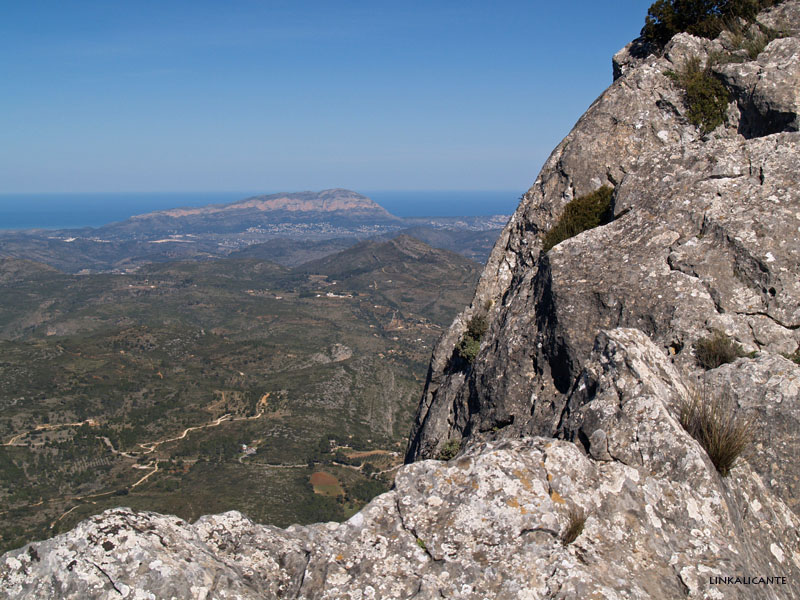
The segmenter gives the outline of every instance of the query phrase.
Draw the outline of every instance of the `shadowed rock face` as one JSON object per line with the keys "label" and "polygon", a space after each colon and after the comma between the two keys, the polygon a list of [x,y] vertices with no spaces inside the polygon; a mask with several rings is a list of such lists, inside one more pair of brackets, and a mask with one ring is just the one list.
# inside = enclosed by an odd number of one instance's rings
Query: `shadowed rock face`
{"label": "shadowed rock face", "polygon": [[[759,18],[774,28],[778,19],[794,37],[773,41],[755,61],[722,66],[716,72],[734,92],[726,124],[704,138],[688,121],[681,93],[663,72],[678,69],[688,57],[722,50],[721,43],[678,34],[658,58],[633,44],[614,57],[615,81],[555,150],[498,241],[469,308],[457,318],[434,351],[428,380],[409,445],[408,464],[398,473],[394,489],[378,497],[347,522],[280,529],[253,523],[238,513],[208,516],[191,525],[174,517],[117,509],[83,522],[72,531],[0,557],[0,595],[13,598],[378,598],[713,598],[795,598],[800,576],[798,433],[800,422],[800,366],[783,357],[800,346],[800,152],[792,53],[800,27],[800,1],[787,1]],[[681,428],[677,418],[681,405],[701,387],[728,393],[738,407],[754,416],[754,445],[723,479],[702,447]],[[542,255],[541,235],[558,221],[566,203],[603,185],[612,185],[615,221],[566,240]],[[719,329],[756,354],[704,373],[697,368],[693,346]],[[458,357],[456,347],[471,318],[485,314],[490,324],[473,363]],[[760,585],[729,585],[713,579],[738,576],[779,578]],[[461,441],[460,455],[447,462],[433,460],[448,441]],[[584,518],[576,536],[567,536],[570,526]]]}

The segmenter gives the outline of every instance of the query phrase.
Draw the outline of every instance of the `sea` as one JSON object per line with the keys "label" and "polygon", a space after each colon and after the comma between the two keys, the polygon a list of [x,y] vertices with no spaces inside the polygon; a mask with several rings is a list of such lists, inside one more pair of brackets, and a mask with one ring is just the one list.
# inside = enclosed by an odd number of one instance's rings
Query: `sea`
{"label": "sea", "polygon": [[[60,193],[0,194],[0,230],[33,229],[61,229],[102,226],[108,223],[122,221],[134,215],[171,208],[200,206],[229,203],[255,195],[275,192],[193,192],[145,193]],[[522,191],[457,191],[378,191],[360,191],[394,215],[402,217],[433,217],[509,215],[517,208]]]}

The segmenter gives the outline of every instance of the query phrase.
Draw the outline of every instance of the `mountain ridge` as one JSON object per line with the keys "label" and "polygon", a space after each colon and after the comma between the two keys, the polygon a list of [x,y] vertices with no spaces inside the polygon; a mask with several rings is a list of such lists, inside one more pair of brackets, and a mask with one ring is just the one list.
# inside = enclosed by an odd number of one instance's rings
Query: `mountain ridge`
{"label": "mountain ridge", "polygon": [[229,203],[209,205],[201,207],[167,209],[133,216],[132,219],[140,220],[162,216],[176,218],[250,210],[262,212],[281,211],[303,213],[329,213],[344,212],[353,215],[377,217],[390,220],[397,219],[382,207],[364,195],[342,188],[335,188],[314,192],[309,191],[299,192],[284,192],[266,195],[257,195]]}
{"label": "mountain ridge", "polygon": [[194,208],[176,208],[146,213],[95,228],[55,230],[29,230],[0,232],[0,256],[35,259],[67,272],[129,271],[148,263],[185,259],[205,260],[248,251],[249,247],[264,243],[262,249],[252,249],[248,253],[269,259],[276,257],[292,265],[330,253],[362,239],[394,235],[409,226],[435,244],[444,243],[450,249],[461,251],[470,258],[481,260],[487,256],[491,238],[505,223],[503,216],[481,217],[431,217],[401,218],[393,215],[364,195],[340,188],[317,192],[281,193],[247,198],[230,203]]}

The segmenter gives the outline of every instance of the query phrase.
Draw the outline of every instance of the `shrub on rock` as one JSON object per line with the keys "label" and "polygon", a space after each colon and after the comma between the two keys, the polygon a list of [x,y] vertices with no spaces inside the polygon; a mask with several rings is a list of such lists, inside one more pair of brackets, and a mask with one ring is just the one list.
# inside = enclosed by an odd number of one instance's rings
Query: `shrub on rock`
{"label": "shrub on rock", "polygon": [[684,32],[711,39],[716,38],[725,27],[726,23],[741,19],[750,22],[754,21],[759,11],[779,3],[782,0],[658,0],[650,6],[641,35],[647,41],[662,47],[677,33]]}
{"label": "shrub on rock", "polygon": [[584,231],[609,223],[613,220],[612,203],[612,197],[613,189],[608,186],[604,186],[591,193],[574,199],[567,204],[558,222],[544,236],[542,242],[542,252],[546,252],[559,243]]}
{"label": "shrub on rock", "polygon": [[456,349],[460,358],[471,364],[479,352],[481,339],[488,329],[488,320],[486,315],[479,314],[472,317],[468,323],[467,330],[463,335]]}
{"label": "shrub on rock", "polygon": [[695,345],[695,353],[698,364],[707,370],[716,368],[724,364],[731,363],[737,359],[747,355],[739,344],[719,330],[715,330],[712,336],[699,339]]}

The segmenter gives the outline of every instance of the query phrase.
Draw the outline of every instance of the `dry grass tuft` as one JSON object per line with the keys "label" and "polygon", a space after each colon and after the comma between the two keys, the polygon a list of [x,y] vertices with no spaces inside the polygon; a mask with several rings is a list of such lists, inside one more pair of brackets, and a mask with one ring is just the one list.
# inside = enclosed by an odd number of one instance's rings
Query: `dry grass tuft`
{"label": "dry grass tuft", "polygon": [[719,473],[724,477],[728,476],[736,460],[752,444],[754,432],[754,419],[741,414],[736,403],[726,391],[710,397],[705,391],[697,393],[680,407],[679,421],[683,428],[701,444]]}
{"label": "dry grass tuft", "polygon": [[586,516],[583,510],[580,507],[574,506],[568,511],[568,524],[561,537],[562,544],[566,546],[574,542],[581,534],[583,532],[586,520]]}
{"label": "dry grass tuft", "polygon": [[699,365],[706,369],[713,369],[747,355],[739,344],[726,335],[721,331],[715,330],[711,337],[703,338],[699,339],[695,345],[696,358]]}

